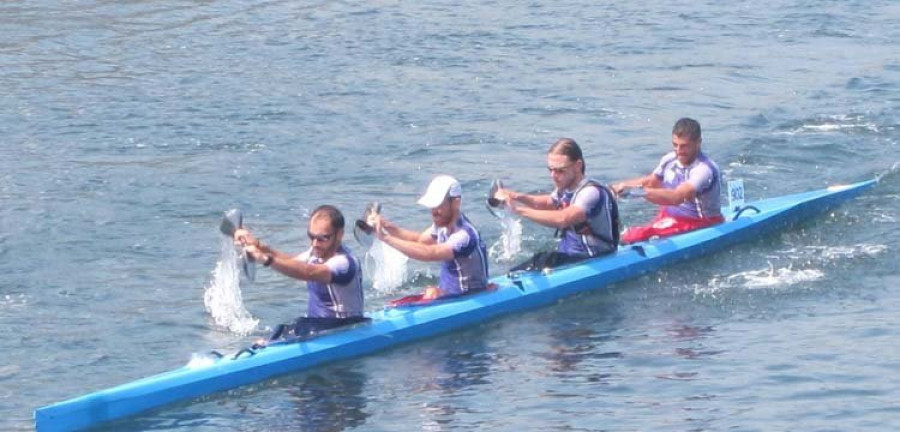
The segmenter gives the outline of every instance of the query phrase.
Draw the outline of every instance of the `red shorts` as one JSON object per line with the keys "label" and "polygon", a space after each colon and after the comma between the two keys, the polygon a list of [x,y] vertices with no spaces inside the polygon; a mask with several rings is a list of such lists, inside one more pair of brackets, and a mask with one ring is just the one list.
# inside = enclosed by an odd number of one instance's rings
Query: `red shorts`
{"label": "red shorts", "polygon": [[714,225],[724,221],[724,216],[719,216],[699,219],[683,217],[679,217],[667,215],[662,208],[654,220],[649,225],[633,227],[626,229],[622,234],[621,239],[621,243],[626,244],[647,240],[654,236],[661,237],[665,237],[698,229]]}

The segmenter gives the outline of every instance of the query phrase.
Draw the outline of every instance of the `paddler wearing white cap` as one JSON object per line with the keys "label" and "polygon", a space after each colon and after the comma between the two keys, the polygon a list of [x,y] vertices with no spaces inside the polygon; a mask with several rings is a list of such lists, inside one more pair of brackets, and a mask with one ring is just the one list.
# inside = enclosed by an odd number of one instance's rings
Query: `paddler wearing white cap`
{"label": "paddler wearing white cap", "polygon": [[438,175],[431,181],[422,197],[418,200],[418,204],[430,208],[433,224],[422,232],[411,231],[400,227],[378,214],[372,214],[367,222],[374,227],[377,237],[385,243],[411,258],[422,261],[441,261],[441,271],[438,286],[428,286],[423,293],[422,300],[456,296],[485,289],[488,284],[488,258],[486,248],[477,230],[460,210],[462,194],[460,183],[454,178],[448,175]]}

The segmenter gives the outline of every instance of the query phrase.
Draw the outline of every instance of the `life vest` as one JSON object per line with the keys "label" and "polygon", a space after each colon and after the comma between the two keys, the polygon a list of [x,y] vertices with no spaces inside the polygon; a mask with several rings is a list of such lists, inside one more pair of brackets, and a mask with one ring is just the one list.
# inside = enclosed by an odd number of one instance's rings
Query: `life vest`
{"label": "life vest", "polygon": [[[590,186],[596,187],[601,193],[606,195],[610,208],[611,227],[610,228],[612,236],[604,232],[605,224],[605,216],[601,206],[591,209],[595,214],[586,214],[586,220],[573,226],[567,227],[561,231],[570,230],[583,235],[589,234],[612,246],[614,251],[619,242],[620,221],[617,202],[615,196],[611,190],[595,179],[585,178],[581,182],[576,189],[568,203],[574,202],[579,193],[587,187]],[[563,203],[560,202],[559,208],[564,208]]]}

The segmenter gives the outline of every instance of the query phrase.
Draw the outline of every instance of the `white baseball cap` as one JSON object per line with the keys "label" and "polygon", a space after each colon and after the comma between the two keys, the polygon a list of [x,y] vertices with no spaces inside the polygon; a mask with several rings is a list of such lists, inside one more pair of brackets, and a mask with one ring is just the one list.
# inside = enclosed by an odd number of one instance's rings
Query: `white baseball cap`
{"label": "white baseball cap", "polygon": [[453,177],[446,175],[439,175],[431,181],[424,195],[418,200],[418,204],[430,208],[435,208],[441,205],[447,197],[461,197],[461,187],[458,181]]}

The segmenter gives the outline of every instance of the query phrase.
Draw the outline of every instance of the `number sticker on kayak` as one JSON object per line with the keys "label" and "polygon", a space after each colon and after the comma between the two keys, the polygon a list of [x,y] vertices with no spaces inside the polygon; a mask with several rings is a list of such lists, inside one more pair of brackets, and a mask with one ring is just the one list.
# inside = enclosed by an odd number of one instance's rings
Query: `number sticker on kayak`
{"label": "number sticker on kayak", "polygon": [[733,180],[727,182],[728,189],[729,205],[729,209],[736,210],[742,206],[743,206],[745,197],[744,193],[744,189],[743,180]]}

